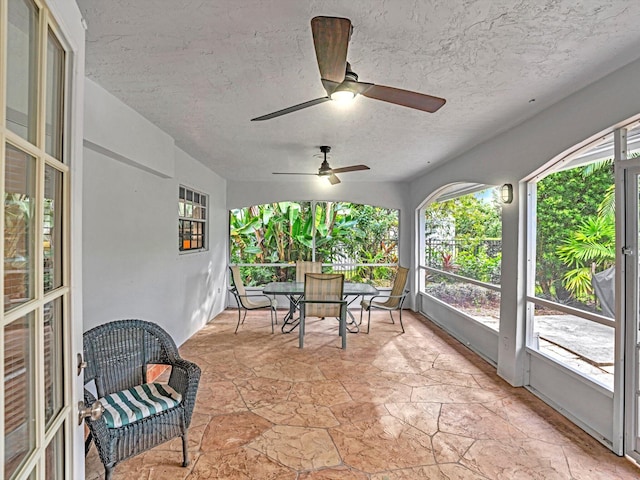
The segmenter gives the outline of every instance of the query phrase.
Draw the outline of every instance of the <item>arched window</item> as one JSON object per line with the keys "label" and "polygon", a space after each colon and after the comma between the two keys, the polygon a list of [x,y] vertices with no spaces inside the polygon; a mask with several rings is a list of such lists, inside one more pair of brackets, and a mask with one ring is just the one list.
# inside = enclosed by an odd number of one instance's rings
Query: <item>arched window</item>
{"label": "arched window", "polygon": [[501,254],[501,206],[498,188],[472,184],[458,184],[442,190],[436,199],[428,203],[421,211],[424,228],[424,246],[420,263],[421,279],[420,291],[460,312],[467,318],[481,323],[497,331],[499,327]]}

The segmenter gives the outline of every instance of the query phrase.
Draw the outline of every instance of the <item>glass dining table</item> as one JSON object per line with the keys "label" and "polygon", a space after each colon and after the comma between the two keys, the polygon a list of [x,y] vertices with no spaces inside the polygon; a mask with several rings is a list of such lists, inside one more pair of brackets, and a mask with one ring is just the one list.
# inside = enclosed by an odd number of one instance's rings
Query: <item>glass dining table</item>
{"label": "glass dining table", "polygon": [[[295,329],[299,323],[299,317],[295,316],[298,309],[298,303],[304,296],[304,282],[271,282],[264,286],[263,290],[263,294],[268,295],[279,295],[286,296],[289,301],[289,310],[285,316],[283,324],[281,329],[283,333],[288,333]],[[343,299],[348,300],[347,307],[347,312],[349,319],[347,328],[350,333],[357,333],[359,329],[358,324],[353,316],[348,309],[349,305],[361,297],[378,295],[379,291],[373,286],[365,283],[351,283],[345,282],[343,289]]]}

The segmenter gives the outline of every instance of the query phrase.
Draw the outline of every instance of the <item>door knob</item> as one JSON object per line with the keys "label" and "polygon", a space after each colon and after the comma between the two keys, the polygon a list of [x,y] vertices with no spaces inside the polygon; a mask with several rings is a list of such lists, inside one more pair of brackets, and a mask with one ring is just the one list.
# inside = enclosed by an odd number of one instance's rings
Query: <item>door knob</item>
{"label": "door knob", "polygon": [[85,402],[78,402],[78,425],[81,425],[85,417],[89,417],[93,420],[98,420],[102,415],[104,411],[104,407],[100,401],[96,401],[90,406],[85,406]]}

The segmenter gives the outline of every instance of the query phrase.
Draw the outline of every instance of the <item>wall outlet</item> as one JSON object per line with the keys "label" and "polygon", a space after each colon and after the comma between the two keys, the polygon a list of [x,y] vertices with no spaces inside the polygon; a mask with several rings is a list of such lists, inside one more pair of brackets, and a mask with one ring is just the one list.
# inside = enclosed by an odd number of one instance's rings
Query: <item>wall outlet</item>
{"label": "wall outlet", "polygon": [[218,286],[217,293],[221,293],[221,288],[219,287]]}

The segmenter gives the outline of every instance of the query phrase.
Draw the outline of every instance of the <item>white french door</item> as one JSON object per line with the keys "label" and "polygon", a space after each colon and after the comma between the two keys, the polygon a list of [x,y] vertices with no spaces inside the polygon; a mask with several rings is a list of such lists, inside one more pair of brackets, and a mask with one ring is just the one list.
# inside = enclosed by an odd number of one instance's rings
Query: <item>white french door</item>
{"label": "white french door", "polygon": [[0,288],[3,292],[4,304],[0,314],[0,350],[3,360],[0,364],[3,387],[0,393],[0,426],[3,432],[0,450],[3,459],[0,480],[19,479],[55,480],[73,477],[71,459],[73,430],[71,385],[76,379],[70,367],[71,361],[69,213],[70,197],[68,114],[68,84],[69,60],[63,39],[46,5],[37,0],[0,0],[0,186],[4,200],[4,214],[0,220],[4,240],[0,245],[3,258]]}
{"label": "white french door", "polygon": [[640,257],[640,158],[633,152],[633,146],[626,141],[640,133],[640,128],[637,123],[632,130],[623,129],[619,135],[626,158],[617,162],[620,173],[619,177],[624,183],[623,195],[615,200],[621,202],[622,215],[624,219],[624,230],[621,234],[620,250],[621,258],[619,264],[623,271],[623,298],[621,306],[624,314],[621,315],[624,329],[625,366],[624,385],[625,394],[624,399],[624,453],[640,462],[640,277],[639,261]]}

